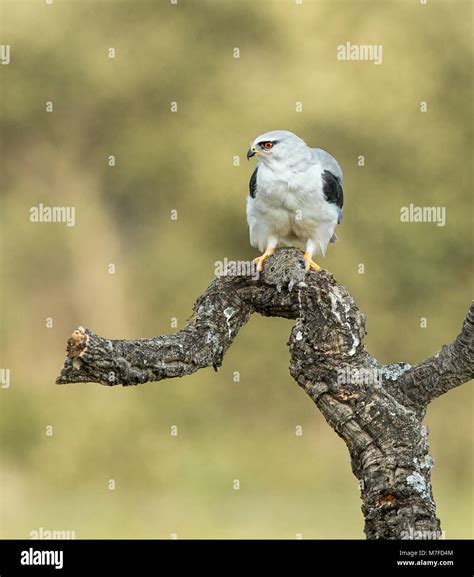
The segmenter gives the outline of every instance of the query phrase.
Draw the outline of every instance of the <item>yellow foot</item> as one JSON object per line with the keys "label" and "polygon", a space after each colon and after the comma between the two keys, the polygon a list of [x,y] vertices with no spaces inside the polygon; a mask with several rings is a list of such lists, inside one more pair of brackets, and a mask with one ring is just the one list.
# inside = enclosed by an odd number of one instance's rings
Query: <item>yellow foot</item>
{"label": "yellow foot", "polygon": [[304,253],[304,257],[306,264],[306,269],[307,271],[311,269],[316,270],[320,270],[321,268],[319,265],[312,260],[310,253],[306,252]]}
{"label": "yellow foot", "polygon": [[275,248],[268,248],[261,256],[256,258],[251,262],[256,263],[257,263],[257,271],[260,271],[259,272],[263,270],[263,265],[266,259],[270,256],[275,252]]}

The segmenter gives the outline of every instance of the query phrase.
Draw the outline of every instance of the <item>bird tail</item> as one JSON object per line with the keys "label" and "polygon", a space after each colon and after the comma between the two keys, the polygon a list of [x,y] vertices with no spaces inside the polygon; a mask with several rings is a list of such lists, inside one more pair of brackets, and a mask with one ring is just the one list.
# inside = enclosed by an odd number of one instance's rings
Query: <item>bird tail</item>
{"label": "bird tail", "polygon": [[336,243],[334,242],[338,241],[338,237],[337,237],[336,233],[333,233],[333,234],[330,240],[331,243]]}

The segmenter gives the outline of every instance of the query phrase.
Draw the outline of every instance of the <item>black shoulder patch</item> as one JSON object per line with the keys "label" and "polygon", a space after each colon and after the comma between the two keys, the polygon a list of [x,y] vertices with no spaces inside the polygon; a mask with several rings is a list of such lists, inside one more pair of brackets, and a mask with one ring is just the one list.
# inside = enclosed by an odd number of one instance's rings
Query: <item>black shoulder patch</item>
{"label": "black shoulder patch", "polygon": [[343,191],[341,183],[339,179],[334,174],[327,170],[322,172],[323,189],[323,193],[327,201],[335,204],[342,209],[343,205]]}
{"label": "black shoulder patch", "polygon": [[258,166],[254,171],[250,179],[249,186],[249,193],[252,198],[256,197],[257,180],[257,176]]}

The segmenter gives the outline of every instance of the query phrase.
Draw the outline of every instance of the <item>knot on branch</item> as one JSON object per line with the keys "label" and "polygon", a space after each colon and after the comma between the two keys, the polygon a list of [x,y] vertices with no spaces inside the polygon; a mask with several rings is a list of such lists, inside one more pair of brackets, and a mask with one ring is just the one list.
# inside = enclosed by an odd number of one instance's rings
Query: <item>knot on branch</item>
{"label": "knot on branch", "polygon": [[80,368],[81,365],[80,360],[81,355],[84,355],[87,347],[88,339],[87,329],[81,326],[74,331],[70,337],[67,342],[67,356],[71,361],[75,368]]}

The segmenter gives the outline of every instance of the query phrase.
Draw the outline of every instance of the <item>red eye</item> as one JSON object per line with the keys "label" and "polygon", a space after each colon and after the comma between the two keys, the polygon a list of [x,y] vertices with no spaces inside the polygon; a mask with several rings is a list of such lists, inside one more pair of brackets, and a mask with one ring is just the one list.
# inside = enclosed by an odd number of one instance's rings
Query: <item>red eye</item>
{"label": "red eye", "polygon": [[273,147],[273,143],[269,141],[263,143],[263,148],[268,150],[272,148]]}

